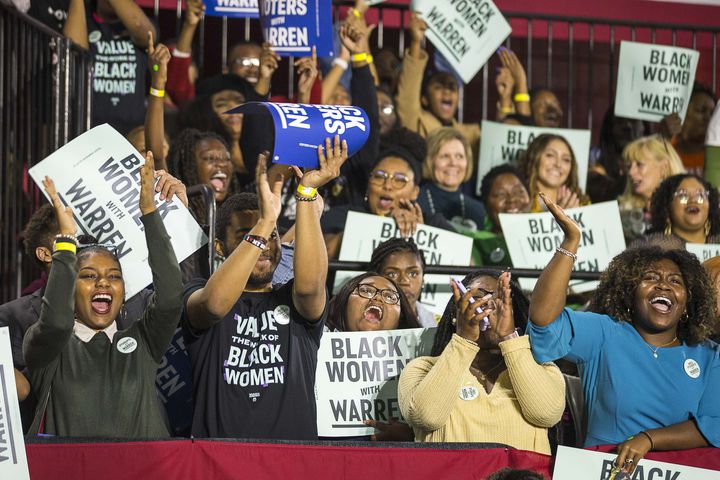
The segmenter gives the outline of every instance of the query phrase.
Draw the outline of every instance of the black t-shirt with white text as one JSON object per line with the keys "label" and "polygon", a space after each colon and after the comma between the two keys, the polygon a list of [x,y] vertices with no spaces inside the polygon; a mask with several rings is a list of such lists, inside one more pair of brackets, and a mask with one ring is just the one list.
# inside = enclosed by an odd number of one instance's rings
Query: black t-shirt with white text
{"label": "black t-shirt with white text", "polygon": [[[300,316],[292,301],[292,281],[271,292],[263,293],[243,293],[227,316],[208,330],[197,334],[188,323],[185,309],[182,322],[188,352],[192,365],[194,390],[194,410],[192,432],[195,437],[317,440],[316,412],[314,388],[318,349],[326,317],[325,312],[319,322],[312,323]],[[185,286],[185,304],[192,293],[205,286],[206,280],[194,280]]]}
{"label": "black t-shirt with white text", "polygon": [[135,127],[143,125],[145,116],[145,94],[147,71],[147,54],[133,43],[127,30],[121,21],[103,22],[95,13],[87,16],[88,40],[94,59],[92,109],[92,126],[108,123],[121,133],[125,134]]}

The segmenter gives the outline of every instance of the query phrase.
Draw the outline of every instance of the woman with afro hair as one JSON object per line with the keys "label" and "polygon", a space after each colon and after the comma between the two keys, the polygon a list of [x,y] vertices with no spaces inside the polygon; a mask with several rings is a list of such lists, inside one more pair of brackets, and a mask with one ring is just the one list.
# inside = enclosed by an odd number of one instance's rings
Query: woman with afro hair
{"label": "woman with afro hair", "polygon": [[717,314],[714,290],[711,281],[695,256],[683,250],[665,250],[655,247],[629,249],[616,257],[602,275],[588,312],[575,312],[564,308],[567,288],[581,236],[580,227],[554,203],[541,196],[564,233],[564,239],[538,280],[532,295],[529,331],[533,354],[539,363],[564,358],[577,364],[584,390],[587,425],[586,447],[610,444],[618,445],[616,463],[630,473],[649,450],[676,450],[720,445],[720,351],[715,343],[708,340],[716,325]]}

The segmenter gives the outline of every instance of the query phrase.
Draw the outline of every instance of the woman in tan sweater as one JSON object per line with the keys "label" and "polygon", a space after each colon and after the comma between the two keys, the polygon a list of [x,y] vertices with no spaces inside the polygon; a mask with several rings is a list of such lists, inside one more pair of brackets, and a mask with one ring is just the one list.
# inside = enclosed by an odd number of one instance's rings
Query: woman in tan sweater
{"label": "woman in tan sweater", "polygon": [[[469,275],[462,281],[469,291],[464,295],[453,285],[454,301],[450,301],[440,322],[431,357],[420,357],[411,362],[402,372],[399,384],[399,401],[402,414],[414,430],[416,442],[482,442],[503,443],[519,449],[551,454],[547,430],[559,421],[565,406],[565,387],[561,371],[552,363],[537,365],[531,353],[528,338],[522,334],[527,323],[528,300],[507,272],[498,277],[496,271],[482,270]],[[486,317],[488,326],[483,325]]]}

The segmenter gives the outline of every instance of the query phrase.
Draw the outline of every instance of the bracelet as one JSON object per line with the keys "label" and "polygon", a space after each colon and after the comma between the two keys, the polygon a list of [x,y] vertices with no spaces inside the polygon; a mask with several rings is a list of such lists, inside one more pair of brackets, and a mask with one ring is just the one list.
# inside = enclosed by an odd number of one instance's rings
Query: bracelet
{"label": "bracelet", "polygon": [[507,114],[511,114],[515,113],[515,110],[511,107],[500,107],[501,114],[502,113]]}
{"label": "bracelet", "polygon": [[263,251],[266,249],[268,240],[263,237],[256,235],[245,234],[243,240],[248,242],[257,247]]}
{"label": "bracelet", "polygon": [[63,241],[56,241],[54,244],[53,252],[62,251],[69,251],[76,255],[77,252],[77,245],[74,243]]}
{"label": "bracelet", "polygon": [[304,186],[300,183],[297,188],[297,193],[298,195],[310,198],[311,197],[315,197],[317,194],[317,189],[313,187],[308,187]]}
{"label": "bracelet", "polygon": [[651,436],[645,431],[642,431],[638,433],[646,436],[649,440],[651,444],[651,449],[649,450],[653,450],[655,449],[653,440]]}
{"label": "bracelet", "polygon": [[63,242],[61,241],[69,242],[73,243],[77,245],[79,243],[77,238],[75,235],[67,234],[57,234],[55,237],[55,242]]}
{"label": "bracelet", "polygon": [[333,65],[337,65],[338,66],[344,71],[348,69],[349,65],[347,61],[341,58],[335,58],[332,62]]}
{"label": "bracelet", "polygon": [[374,58],[371,54],[367,54],[366,58],[366,62],[369,63],[373,63],[374,59]]}
{"label": "bracelet", "polygon": [[514,102],[520,103],[523,102],[530,102],[530,95],[527,93],[516,93],[513,98]]}
{"label": "bracelet", "polygon": [[152,87],[151,87],[149,92],[150,94],[151,95],[159,98],[163,98],[165,95],[165,90],[159,90]]}
{"label": "bracelet", "polygon": [[500,337],[500,341],[504,341],[516,338],[519,338],[520,336],[518,332],[518,331],[517,327],[513,332],[505,336]]}
{"label": "bracelet", "polygon": [[309,197],[296,192],[295,197],[296,200],[299,201],[311,202],[316,200],[318,197],[318,195],[316,191],[314,195],[315,196]]}
{"label": "bracelet", "polygon": [[559,246],[555,248],[557,252],[569,257],[575,262],[577,259],[577,255],[574,253]]}
{"label": "bracelet", "polygon": [[357,18],[361,18],[362,14],[357,10],[356,9],[351,7],[349,10],[349,14],[350,13]]}
{"label": "bracelet", "polygon": [[366,53],[358,53],[352,55],[352,61],[355,62],[361,62],[366,61],[367,63],[368,54]]}

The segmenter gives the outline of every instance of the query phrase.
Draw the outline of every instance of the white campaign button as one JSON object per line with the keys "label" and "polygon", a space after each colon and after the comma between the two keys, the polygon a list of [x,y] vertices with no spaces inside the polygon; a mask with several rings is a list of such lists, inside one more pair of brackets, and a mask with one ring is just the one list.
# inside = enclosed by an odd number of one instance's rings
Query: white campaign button
{"label": "white campaign button", "polygon": [[289,306],[285,305],[280,305],[275,308],[273,313],[275,322],[281,325],[287,325],[290,320],[290,310]]}
{"label": "white campaign button", "polygon": [[119,352],[127,354],[131,353],[136,350],[137,346],[137,342],[134,338],[130,337],[124,337],[118,341],[117,346]]}
{"label": "white campaign button", "polygon": [[694,379],[699,377],[701,372],[700,366],[695,360],[691,359],[687,359],[684,363],[684,367],[686,374],[690,377]]}
{"label": "white campaign button", "polygon": [[96,30],[94,30],[88,35],[88,39],[89,43],[95,43],[101,39],[102,35],[100,31]]}
{"label": "white campaign button", "polygon": [[474,386],[470,385],[467,385],[460,388],[459,393],[459,397],[463,400],[470,401],[475,399],[478,397],[479,393],[478,389]]}

